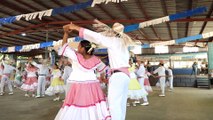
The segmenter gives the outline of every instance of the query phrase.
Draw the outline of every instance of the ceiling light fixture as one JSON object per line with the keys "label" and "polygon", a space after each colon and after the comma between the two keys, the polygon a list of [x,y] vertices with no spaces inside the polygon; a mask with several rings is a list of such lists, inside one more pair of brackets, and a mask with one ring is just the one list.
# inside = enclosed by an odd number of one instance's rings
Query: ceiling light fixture
{"label": "ceiling light fixture", "polygon": [[26,33],[21,33],[22,36],[26,36]]}

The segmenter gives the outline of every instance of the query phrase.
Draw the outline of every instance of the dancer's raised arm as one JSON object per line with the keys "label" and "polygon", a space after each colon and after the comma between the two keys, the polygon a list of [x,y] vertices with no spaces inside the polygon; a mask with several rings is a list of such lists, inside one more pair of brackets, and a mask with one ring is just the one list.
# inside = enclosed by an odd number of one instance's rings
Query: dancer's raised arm
{"label": "dancer's raised arm", "polygon": [[111,47],[114,41],[113,39],[115,38],[111,37],[107,37],[103,35],[100,33],[95,32],[91,30],[84,28],[74,24],[70,23],[70,24],[66,25],[66,27],[69,25],[69,30],[79,31],[77,32],[79,32],[79,36],[82,38],[84,38],[84,39],[94,43],[100,45],[107,47]]}

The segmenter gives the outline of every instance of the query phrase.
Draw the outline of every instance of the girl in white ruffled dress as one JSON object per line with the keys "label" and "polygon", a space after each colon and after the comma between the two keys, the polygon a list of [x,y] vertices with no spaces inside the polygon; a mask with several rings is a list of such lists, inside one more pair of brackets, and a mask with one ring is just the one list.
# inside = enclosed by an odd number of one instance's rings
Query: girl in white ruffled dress
{"label": "girl in white ruffled dress", "polygon": [[51,96],[55,95],[57,97],[52,100],[54,101],[59,101],[60,99],[60,93],[64,93],[65,91],[64,81],[61,79],[62,74],[61,73],[60,68],[59,70],[58,65],[54,64],[56,65],[53,65],[52,74],[52,78],[50,86],[49,86],[45,92],[45,94]]}
{"label": "girl in white ruffled dress", "polygon": [[[130,65],[131,67],[129,68],[130,76],[130,81],[128,91],[128,97],[129,101],[132,101],[133,106],[136,106],[136,102],[134,101],[137,101],[141,99],[142,98],[147,95],[147,92],[142,90],[141,86],[137,79],[137,77],[135,73],[136,69],[135,70],[135,65],[131,63],[131,62],[130,60]],[[130,106],[129,102],[128,104],[127,102],[127,106]]]}

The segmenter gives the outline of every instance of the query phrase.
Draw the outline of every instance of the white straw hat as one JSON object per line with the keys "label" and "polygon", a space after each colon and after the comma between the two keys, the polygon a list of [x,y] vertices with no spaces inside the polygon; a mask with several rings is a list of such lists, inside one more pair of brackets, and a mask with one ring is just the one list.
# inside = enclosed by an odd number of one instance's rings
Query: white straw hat
{"label": "white straw hat", "polygon": [[97,24],[93,24],[93,26],[96,30],[96,31],[101,33],[103,35],[110,37],[118,36],[123,39],[124,46],[132,45],[135,43],[133,42],[132,41],[132,40],[128,35],[124,33],[124,28],[125,28],[123,24],[117,22],[113,24],[112,28],[111,28],[107,25],[97,20],[95,20],[93,21]]}
{"label": "white straw hat", "polygon": [[122,23],[117,23],[117,22],[113,24],[112,29],[114,31],[120,34],[123,34],[124,30],[124,25],[120,24]]}

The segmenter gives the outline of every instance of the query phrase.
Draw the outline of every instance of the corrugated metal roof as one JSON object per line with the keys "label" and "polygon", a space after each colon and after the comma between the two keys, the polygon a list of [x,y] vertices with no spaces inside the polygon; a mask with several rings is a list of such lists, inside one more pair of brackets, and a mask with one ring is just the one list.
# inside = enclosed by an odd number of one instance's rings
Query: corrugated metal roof
{"label": "corrugated metal roof", "polygon": [[[211,8],[213,1],[211,0],[128,0],[128,2],[123,2],[119,4],[115,4],[113,3],[97,5],[92,8],[92,7],[72,13],[47,17],[45,17],[41,20],[35,19],[37,20],[25,21],[23,20],[14,22],[13,24],[4,25],[0,27],[0,34],[3,34],[16,31],[21,30],[29,26],[33,26],[48,22],[71,21],[79,21],[84,22],[83,26],[90,27],[91,29],[91,23],[87,20],[92,20],[96,18],[103,20],[110,20],[109,25],[112,25],[114,20],[149,20],[173,14],[202,6],[208,7],[208,12],[198,15],[190,17],[179,22],[175,22],[163,23],[158,25],[152,26],[139,30],[129,33],[132,37],[136,38],[145,43],[149,42],[150,43],[157,41],[163,41],[185,37],[193,35],[199,34],[204,23],[204,21],[210,11],[211,12],[213,8]],[[9,16],[45,10],[58,7],[62,7],[88,1],[89,0],[5,0],[0,2],[0,18],[9,17]],[[20,36],[19,34],[15,34],[0,38],[0,47],[8,46],[21,45],[35,43],[43,41],[46,41],[46,36],[45,31],[49,28],[49,40],[56,40],[61,39],[63,35],[62,28],[63,24],[56,25],[49,25],[45,27],[44,26],[36,28],[36,27],[22,32],[29,32],[26,37]],[[212,21],[208,21],[203,31],[203,33],[212,31],[213,23]],[[193,22],[193,18],[198,18],[204,20],[197,22]],[[133,22],[122,22],[126,25],[134,24]]]}

